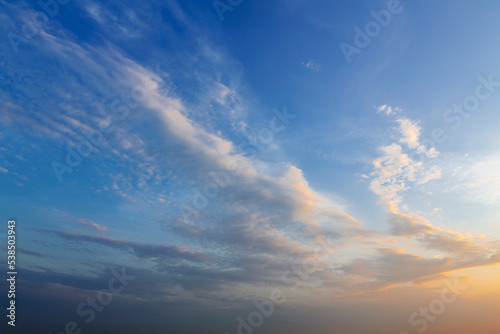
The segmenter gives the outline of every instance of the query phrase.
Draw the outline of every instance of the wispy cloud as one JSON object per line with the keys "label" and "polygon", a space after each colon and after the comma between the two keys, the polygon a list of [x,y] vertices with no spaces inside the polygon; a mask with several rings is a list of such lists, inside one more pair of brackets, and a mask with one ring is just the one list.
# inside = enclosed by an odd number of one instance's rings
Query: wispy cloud
{"label": "wispy cloud", "polygon": [[[404,109],[386,104],[371,108],[365,98],[384,95],[366,88],[374,82],[363,73],[364,88],[351,95],[352,81],[327,82],[328,90],[313,94],[291,81],[283,85],[291,90],[271,96],[254,69],[262,69],[234,50],[221,46],[233,38],[211,40],[207,33],[214,25],[194,3],[170,1],[140,4],[85,2],[67,8],[69,13],[79,12],[77,24],[69,24],[65,16],[42,28],[26,49],[17,59],[0,62],[3,67],[0,122],[9,134],[0,134],[0,175],[8,186],[21,185],[25,200],[13,204],[27,209],[22,214],[33,244],[45,251],[24,249],[27,296],[50,306],[100,291],[105,268],[129,263],[140,277],[140,283],[119,298],[118,314],[129,314],[134,307],[170,317],[186,313],[206,315],[207,307],[221,318],[208,321],[220,324],[228,312],[238,312],[259,299],[266,299],[270,288],[287,291],[287,301],[279,311],[287,315],[326,306],[336,308],[336,320],[364,323],[341,303],[356,303],[356,313],[373,315],[388,304],[398,306],[425,292],[434,292],[423,284],[451,276],[458,271],[500,264],[500,246],[493,236],[451,229],[448,216],[452,204],[433,194],[444,192],[469,203],[479,203],[476,211],[455,210],[475,224],[481,208],[488,208],[495,220],[499,175],[498,152],[469,157],[426,146],[421,138],[427,118],[411,119]],[[289,73],[306,78],[313,73],[326,71],[332,64],[296,60]],[[75,161],[77,154],[82,161],[67,174],[67,183],[56,186],[50,163]],[[0,14],[5,30],[17,27],[26,11],[7,4],[8,14]],[[263,104],[291,96],[290,121]],[[283,15],[280,5],[309,10],[306,0],[271,5]],[[318,246],[328,251],[320,266],[315,265]],[[411,289],[412,294],[403,302],[394,295]],[[486,83],[478,91],[482,97],[496,83]],[[340,105],[331,112],[332,92]],[[262,146],[262,137],[270,133],[275,137]],[[301,291],[291,290],[297,280],[303,283]],[[90,154],[84,154],[86,141],[93,147]],[[320,167],[317,158],[332,157]],[[329,97],[312,102],[309,95]],[[70,26],[86,27],[86,31],[74,31]],[[383,81],[384,93],[394,89]],[[321,22],[308,14],[307,22]],[[223,38],[232,31],[228,29],[219,32]],[[359,107],[360,113],[343,113]],[[373,73],[388,69],[382,64]],[[369,14],[380,19],[384,12]],[[322,110],[311,114],[309,107]],[[101,136],[97,145],[89,142]],[[254,96],[256,90],[265,97]]]}
{"label": "wispy cloud", "polygon": [[106,232],[108,229],[108,227],[101,225],[100,225],[89,219],[80,219],[79,222],[79,224],[91,227],[97,230],[102,232]]}
{"label": "wispy cloud", "polygon": [[385,104],[378,107],[376,107],[377,111],[377,113],[383,113],[388,116],[399,112],[403,110],[398,107],[392,107],[386,104]]}
{"label": "wispy cloud", "polygon": [[308,69],[313,70],[317,72],[319,72],[321,70],[322,66],[313,61],[309,61],[300,63]]}
{"label": "wispy cloud", "polygon": [[66,239],[78,242],[88,242],[121,250],[133,253],[135,255],[140,258],[151,259],[161,258],[175,260],[186,260],[200,262],[205,261],[211,257],[203,254],[198,254],[186,247],[162,245],[147,244],[109,238],[79,234],[71,232],[58,231],[54,230],[42,229],[41,231],[53,234]]}

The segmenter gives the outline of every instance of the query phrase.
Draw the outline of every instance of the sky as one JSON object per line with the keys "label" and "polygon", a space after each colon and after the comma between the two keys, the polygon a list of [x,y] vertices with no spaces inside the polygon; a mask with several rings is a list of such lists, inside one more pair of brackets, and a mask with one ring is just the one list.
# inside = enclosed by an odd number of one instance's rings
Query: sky
{"label": "sky", "polygon": [[[225,0],[101,1],[56,0],[1,2],[0,7],[0,179],[1,255],[7,260],[8,220],[16,220],[16,327],[8,324],[3,314],[1,333],[190,333],[429,334],[495,333],[499,331],[500,217],[500,26],[498,1],[429,1]],[[8,283],[2,282],[2,305],[9,306]]]}

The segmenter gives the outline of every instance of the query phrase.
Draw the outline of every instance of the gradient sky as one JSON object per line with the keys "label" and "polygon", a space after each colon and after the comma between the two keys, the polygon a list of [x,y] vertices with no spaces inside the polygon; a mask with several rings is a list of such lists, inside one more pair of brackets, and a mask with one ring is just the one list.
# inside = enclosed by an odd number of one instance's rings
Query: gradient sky
{"label": "gradient sky", "polygon": [[[262,324],[250,329],[255,333],[357,334],[418,333],[439,334],[492,333],[500,331],[500,266],[500,44],[500,3],[496,1],[382,1],[230,0],[101,1],[61,1],[42,8],[36,1],[0,2],[0,155],[1,217],[17,219],[18,281],[18,325],[14,329],[1,322],[6,333],[60,333],[71,320],[85,333],[238,333],[238,316],[245,320],[257,309],[253,301],[267,300],[277,290],[284,298]],[[122,268],[135,278],[89,323],[76,310],[79,304],[98,294]],[[451,284],[462,288],[451,303],[438,301]],[[441,305],[446,308],[430,320],[418,312]],[[6,223],[1,237],[2,256],[6,256]],[[383,24],[374,24],[376,15]]]}

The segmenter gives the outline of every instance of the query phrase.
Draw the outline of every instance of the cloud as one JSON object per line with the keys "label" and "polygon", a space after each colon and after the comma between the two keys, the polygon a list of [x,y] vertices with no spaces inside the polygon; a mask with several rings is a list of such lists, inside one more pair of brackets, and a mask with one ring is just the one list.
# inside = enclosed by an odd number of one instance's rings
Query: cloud
{"label": "cloud", "polygon": [[411,159],[409,155],[403,152],[403,148],[399,145],[395,143],[381,148],[382,155],[373,161],[373,172],[369,175],[371,176],[370,189],[380,197],[382,201],[388,208],[391,213],[400,213],[399,205],[402,201],[402,194],[408,190],[412,184],[424,184],[432,180],[440,178],[441,174],[439,167],[433,166],[427,169],[422,162],[418,162]]}
{"label": "cloud", "polygon": [[398,236],[407,236],[412,237],[421,234],[428,234],[438,230],[440,230],[428,223],[428,221],[419,216],[415,215],[411,216],[406,214],[397,213],[393,213],[389,221],[390,225],[392,226],[391,231],[392,234]]}
{"label": "cloud", "polygon": [[[455,231],[447,230],[433,226],[430,221],[418,214],[411,212],[410,208],[403,201],[404,194],[412,187],[417,187],[425,185],[429,182],[441,178],[441,168],[436,165],[428,166],[430,160],[422,161],[414,161],[409,153],[405,153],[404,149],[400,144],[405,145],[409,150],[426,152],[429,158],[437,157],[437,151],[427,150],[419,141],[421,129],[417,122],[404,118],[399,118],[395,121],[400,125],[396,130],[399,135],[399,143],[394,143],[381,148],[382,155],[373,161],[373,170],[370,176],[370,189],[379,196],[381,202],[390,214],[389,223],[391,227],[390,233],[395,236],[419,242],[421,248],[443,252],[457,259],[482,259],[482,256],[496,252],[497,243],[485,240],[483,237],[465,236]],[[433,210],[429,215],[430,217],[437,211]]]}
{"label": "cloud", "polygon": [[[248,157],[231,141],[218,133],[214,133],[192,118],[185,102],[171,92],[159,76],[127,58],[112,46],[102,49],[81,46],[69,40],[45,33],[40,36],[46,47],[44,52],[57,55],[68,71],[80,74],[83,85],[81,94],[98,94],[116,96],[121,92],[131,92],[137,89],[141,90],[140,112],[155,121],[161,131],[155,139],[162,149],[147,153],[146,148],[152,146],[143,134],[131,133],[129,125],[139,116],[130,115],[126,122],[113,121],[114,132],[99,147],[99,155],[108,164],[123,168],[123,173],[114,168],[114,173],[105,177],[103,190],[109,189],[132,201],[138,198],[131,193],[135,175],[128,172],[135,169],[134,162],[160,156],[165,151],[176,152],[169,156],[168,163],[195,182],[194,186],[183,190],[188,205],[192,205],[192,191],[197,187],[203,188],[206,183],[211,181],[210,174],[214,172],[227,172],[229,164],[238,164],[239,168],[231,173],[231,183],[220,191],[220,195],[210,201],[210,206],[199,213],[206,221],[194,223],[198,226],[183,231],[205,230],[209,234],[206,225],[216,226],[213,236],[222,246],[229,244],[244,245],[243,253],[259,249],[281,256],[289,257],[304,250],[325,231],[318,226],[319,219],[344,219],[343,211],[331,204],[333,214],[324,214],[323,218],[315,217],[319,200],[309,187],[300,169],[293,166],[282,168],[279,164],[265,163],[254,157]],[[80,133],[95,130],[110,112],[109,106],[93,101],[91,113],[85,114],[80,111],[83,107],[71,106],[71,101],[64,101],[66,110],[71,112],[60,117],[51,117],[50,122],[51,131],[66,140],[74,147],[82,137]],[[135,254],[143,254],[144,248],[137,245],[120,243],[116,240],[86,236],[84,241],[133,250]],[[221,220],[229,224],[228,237],[216,239]],[[153,196],[158,199],[158,187],[151,187],[148,194],[141,189],[140,196]],[[103,232],[107,228],[91,221],[80,222]],[[221,207],[228,208],[223,216],[210,214]],[[227,97],[228,91],[221,96],[219,92],[212,98],[219,102]],[[266,172],[273,169],[280,172],[279,178]],[[171,212],[170,220],[174,221],[181,212]],[[151,159],[152,164],[162,163],[164,159]],[[340,235],[331,228],[330,235]],[[303,235],[297,235],[297,231],[308,231]],[[65,233],[65,238],[76,237]],[[322,206],[329,206],[325,201]]]}
{"label": "cloud", "polygon": [[401,136],[400,142],[407,145],[411,149],[415,149],[420,146],[419,139],[421,127],[419,126],[417,122],[412,121],[406,118],[399,118],[395,121],[399,124],[399,131],[402,137]]}
{"label": "cloud", "polygon": [[28,249],[24,250],[23,249],[19,250],[19,253],[24,254],[25,254],[41,258],[43,258],[47,256],[45,255],[35,251],[27,250]]}
{"label": "cloud", "polygon": [[300,63],[308,69],[313,70],[319,72],[321,70],[322,66],[318,64],[313,61],[308,61],[307,63],[301,62],[303,63]]}
{"label": "cloud", "polygon": [[376,107],[377,111],[377,113],[385,113],[387,116],[401,111],[403,110],[397,107],[392,107],[386,104],[385,104],[378,107]]}
{"label": "cloud", "polygon": [[[165,160],[190,180],[190,187],[179,190],[184,200],[179,205],[188,205],[196,212],[183,220],[180,212],[162,210],[161,226],[176,238],[195,246],[197,252],[185,247],[166,245],[154,245],[52,230],[49,232],[67,240],[97,244],[133,254],[140,258],[154,260],[153,269],[168,276],[169,281],[188,290],[206,294],[230,285],[252,284],[259,281],[269,285],[282,285],[281,275],[291,266],[310,257],[320,241],[331,240],[329,247],[341,253],[345,277],[343,281],[330,269],[320,269],[311,274],[314,284],[336,287],[344,292],[355,291],[365,286],[375,288],[386,287],[449,270],[445,261],[421,258],[415,255],[400,253],[382,256],[378,261],[388,266],[376,270],[366,265],[371,259],[372,248],[366,251],[365,257],[356,260],[355,246],[374,247],[373,237],[380,242],[395,237],[416,238],[426,247],[473,256],[472,245],[465,242],[447,239],[421,217],[401,212],[402,196],[412,186],[418,186],[440,177],[440,170],[412,160],[401,144],[411,150],[420,150],[418,123],[402,118],[398,119],[400,141],[381,148],[382,155],[373,161],[370,186],[393,215],[391,236],[367,231],[360,222],[340,208],[336,203],[312,189],[301,169],[293,165],[260,160],[241,151],[237,144],[219,132],[213,132],[191,113],[190,105],[170,91],[161,77],[129,59],[115,49],[86,49],[53,36],[46,36],[47,44],[78,72],[85,68],[101,76],[99,85],[84,75],[82,79],[100,93],[103,81],[109,84],[104,89],[113,91],[142,89],[140,107],[142,117],[150,117],[160,131],[155,133],[156,147],[155,152],[147,152],[148,140],[144,134],[131,133],[126,123],[120,126],[120,131],[127,135],[127,142],[119,141],[125,157],[137,154],[146,158],[152,156],[159,158],[166,152],[168,159],[149,160],[153,165]],[[208,205],[202,208],[196,206],[195,200],[206,185],[214,182],[211,175],[215,173],[227,172],[231,181],[214,196],[207,197]],[[415,262],[415,268],[410,268],[396,280],[387,277],[393,268],[387,265],[390,256],[405,260],[409,259]],[[124,172],[113,176],[109,187],[131,201],[138,201],[137,197],[127,194],[134,188],[119,183],[127,180]],[[225,85],[212,92],[213,101],[223,105],[231,93]],[[145,198],[141,203],[158,202],[158,188],[139,194]],[[64,119],[67,128],[78,129],[84,123]],[[432,269],[420,272],[418,266],[423,262]],[[337,259],[332,257],[324,268],[331,268]],[[234,170],[227,169],[229,164],[238,164],[238,168]],[[100,71],[105,63],[107,72]],[[212,53],[213,61],[220,62]],[[79,59],[78,66],[73,61]]]}
{"label": "cloud", "polygon": [[500,199],[500,189],[499,185],[500,181],[500,161],[498,151],[490,151],[485,154],[465,155],[449,155],[446,166],[449,177],[444,191],[457,200],[461,202],[478,204],[482,206],[494,206]]}
{"label": "cloud", "polygon": [[442,233],[428,234],[424,235],[419,238],[422,243],[426,248],[438,250],[451,254],[456,254],[462,257],[466,256],[488,254],[491,250],[498,246],[498,244],[494,242],[483,242],[485,238],[483,237],[474,237],[470,236],[468,237],[455,231],[449,230]]}
{"label": "cloud", "polygon": [[[140,10],[142,19],[137,15],[136,11],[129,6],[125,6],[120,3],[115,3],[112,10],[93,1],[89,1],[82,6],[84,11],[91,18],[98,23],[100,28],[108,35],[108,38],[118,40],[137,39],[142,37],[148,32],[152,30],[152,22],[159,22],[159,17],[155,11],[148,9],[148,4],[144,4]],[[143,20],[146,16],[149,21],[145,23]]]}
{"label": "cloud", "polygon": [[[236,64],[223,72],[221,68],[233,63],[201,38],[192,49],[178,54],[167,69],[189,68],[189,73],[156,72],[133,60],[118,47],[109,42],[98,48],[80,44],[66,36],[46,32],[40,35],[40,58],[57,58],[60,71],[48,64],[47,72],[62,73],[64,84],[54,85],[55,89],[36,103],[43,107],[38,115],[30,115],[26,106],[9,105],[9,112],[0,117],[9,119],[9,123],[21,124],[40,137],[50,136],[60,146],[75,146],[82,137],[82,132],[97,129],[104,124],[111,124],[115,130],[99,146],[98,158],[89,161],[89,166],[99,159],[99,166],[85,171],[99,179],[92,190],[116,193],[121,210],[138,213],[134,217],[148,217],[155,237],[165,240],[161,245],[47,229],[43,231],[80,247],[59,246],[74,252],[85,248],[79,244],[99,245],[135,256],[145,268],[146,276],[132,296],[148,298],[150,303],[160,300],[168,305],[184,305],[199,301],[225,306],[252,300],[262,287],[283,287],[282,274],[314,256],[314,251],[323,241],[334,254],[312,272],[303,289],[322,289],[320,295],[342,295],[387,288],[465,268],[496,263],[495,246],[480,239],[460,236],[434,227],[425,219],[404,209],[403,195],[412,187],[418,187],[440,177],[440,168],[412,160],[409,150],[422,151],[434,158],[438,152],[425,149],[419,142],[420,128],[418,123],[402,117],[397,119],[397,141],[380,149],[381,155],[374,160],[370,175],[370,187],[391,215],[389,234],[371,231],[327,194],[321,194],[312,187],[304,171],[297,165],[271,159],[265,160],[243,148],[237,140],[247,134],[238,127],[217,128],[211,114],[221,110],[238,115],[230,120],[237,123],[245,118],[245,102],[238,89],[241,70]],[[138,40],[143,31],[131,31],[136,22],[119,19],[97,5],[88,3],[88,14],[111,35],[123,30],[125,38]],[[89,282],[73,281],[51,271],[45,278],[48,282],[39,289],[50,287],[57,291],[84,294]],[[385,249],[376,244],[409,241],[419,242],[425,250],[435,249],[451,255],[443,259],[430,259],[402,249]],[[127,118],[118,119],[110,107],[113,99],[132,94],[140,95]],[[212,174],[225,172],[229,177],[229,183],[208,196],[204,192],[215,184]],[[181,83],[186,80],[197,96],[186,96],[182,89],[173,90],[171,76]],[[390,116],[402,110],[384,105],[377,110]],[[106,232],[107,227],[89,220],[79,223]],[[43,73],[29,80],[32,85],[51,77],[50,73]],[[194,214],[182,217],[183,206],[190,206]],[[195,205],[201,194],[206,197],[207,206]],[[319,71],[320,65],[308,61],[306,68]],[[29,91],[23,98],[32,101]],[[166,166],[177,173],[168,174]],[[305,302],[292,299],[291,304]]]}
{"label": "cloud", "polygon": [[99,231],[106,232],[108,229],[108,227],[101,225],[100,225],[89,219],[80,219],[78,223],[87,226],[89,226]]}
{"label": "cloud", "polygon": [[207,255],[197,253],[184,246],[156,245],[152,244],[147,244],[116,239],[85,235],[69,232],[59,231],[46,229],[42,229],[41,231],[53,234],[68,240],[79,242],[88,242],[105,246],[119,250],[130,252],[140,258],[150,259],[165,258],[175,260],[185,260],[199,262],[207,261],[210,257]]}
{"label": "cloud", "polygon": [[[455,258],[447,257],[440,259],[430,259],[425,257],[407,253],[397,249],[391,248],[380,248],[376,250],[376,255],[369,259],[357,259],[339,269],[347,275],[343,284],[352,285],[352,289],[358,289],[359,292],[365,293],[369,291],[383,290],[392,287],[411,282],[418,283],[430,279],[434,279],[436,275],[441,275],[456,271],[483,266],[494,265],[500,263],[500,253],[498,248],[493,255],[482,254],[467,258]],[[351,276],[362,276],[363,280],[354,285],[347,280]]]}

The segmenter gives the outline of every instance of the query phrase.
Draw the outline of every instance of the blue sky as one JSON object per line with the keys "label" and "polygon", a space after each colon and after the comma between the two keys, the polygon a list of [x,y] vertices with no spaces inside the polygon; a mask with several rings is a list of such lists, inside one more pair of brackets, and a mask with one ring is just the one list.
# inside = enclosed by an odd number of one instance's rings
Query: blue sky
{"label": "blue sky", "polygon": [[[72,317],[89,332],[99,333],[122,327],[124,332],[237,332],[237,317],[251,313],[253,300],[265,299],[274,288],[287,292],[287,301],[258,330],[263,333],[297,332],[328,333],[336,326],[349,333],[416,330],[407,320],[413,309],[428,302],[444,280],[459,278],[470,286],[462,306],[450,305],[444,318],[427,332],[458,333],[452,318],[473,313],[475,321],[458,327],[478,332],[498,329],[500,325],[492,315],[494,290],[490,285],[500,262],[499,244],[500,88],[499,4],[495,1],[367,1],[234,1],[220,17],[212,1],[165,1],[133,2],[71,1],[44,9],[36,2],[1,2],[0,169],[2,216],[17,218],[19,270],[24,273],[19,288],[32,323],[21,324],[18,332],[38,330],[60,331]],[[124,266],[137,277],[92,324],[84,324],[74,307],[107,284],[111,269]],[[300,288],[292,291],[282,277],[289,267],[309,261],[319,245],[328,251],[329,259],[316,265]],[[389,15],[376,33],[368,33],[369,44],[362,47],[356,44],[374,19],[373,15]],[[346,58],[342,42],[359,49]],[[137,314],[137,320],[123,319],[123,314]],[[491,298],[482,292],[490,286]]]}

